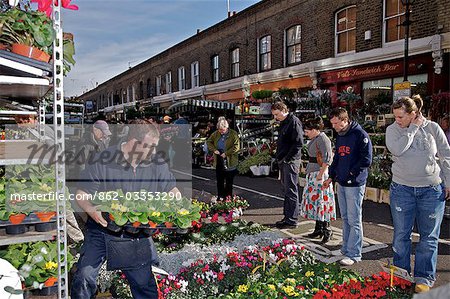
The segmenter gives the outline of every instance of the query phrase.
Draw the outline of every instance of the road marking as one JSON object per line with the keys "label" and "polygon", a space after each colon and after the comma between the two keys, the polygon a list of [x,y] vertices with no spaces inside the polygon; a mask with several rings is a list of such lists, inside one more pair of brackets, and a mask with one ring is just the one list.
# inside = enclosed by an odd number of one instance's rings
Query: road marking
{"label": "road marking", "polygon": [[173,169],[171,170],[174,172],[175,172],[189,176],[202,180],[206,181],[210,181],[210,179],[208,178],[206,178],[198,176],[188,173],[187,173]]}
{"label": "road marking", "polygon": [[[374,224],[377,226],[392,230],[394,230],[394,227],[385,224],[381,224],[371,223]],[[438,243],[450,245],[450,240],[446,240],[438,238]],[[412,232],[412,236],[414,236],[419,238],[421,236],[418,233]]]}
{"label": "road marking", "polygon": [[[274,195],[271,195],[267,193],[261,192],[244,187],[240,186],[234,184],[233,187],[253,193],[268,197],[278,200],[282,201],[285,199]],[[182,174],[194,177],[195,178],[202,179],[200,180],[210,181],[210,179],[202,177],[187,173],[176,170],[171,170],[173,171]]]}

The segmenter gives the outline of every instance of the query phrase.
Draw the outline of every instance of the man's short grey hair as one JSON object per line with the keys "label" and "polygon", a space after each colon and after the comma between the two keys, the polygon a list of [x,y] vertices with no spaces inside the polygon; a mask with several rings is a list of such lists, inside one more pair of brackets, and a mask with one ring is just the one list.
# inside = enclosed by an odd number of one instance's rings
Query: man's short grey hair
{"label": "man's short grey hair", "polygon": [[217,124],[217,129],[228,129],[229,127],[228,121],[227,121],[225,117],[219,117]]}

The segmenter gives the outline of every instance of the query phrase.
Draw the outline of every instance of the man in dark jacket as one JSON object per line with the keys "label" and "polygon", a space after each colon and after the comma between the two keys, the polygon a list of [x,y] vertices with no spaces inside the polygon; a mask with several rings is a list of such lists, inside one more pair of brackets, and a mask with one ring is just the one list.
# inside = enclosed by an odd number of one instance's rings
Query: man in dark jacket
{"label": "man in dark jacket", "polygon": [[303,134],[302,125],[300,121],[296,116],[289,112],[287,106],[282,102],[277,102],[271,107],[272,113],[276,120],[281,122],[278,133],[276,156],[278,162],[281,180],[282,190],[284,197],[284,218],[276,223],[277,228],[292,228],[297,226],[299,210],[298,179],[301,159],[301,151],[303,144]]}
{"label": "man in dark jacket", "polygon": [[330,178],[324,182],[324,187],[327,187],[332,179],[339,184],[337,193],[340,211],[343,222],[343,242],[341,250],[344,257],[340,262],[343,265],[347,266],[351,265],[355,262],[361,261],[363,240],[362,213],[362,204],[365,192],[366,181],[368,176],[368,169],[372,162],[372,146],[371,141],[368,135],[356,121],[350,121],[347,111],[342,108],[335,108],[330,115],[330,121],[337,134],[334,159],[329,169]]}

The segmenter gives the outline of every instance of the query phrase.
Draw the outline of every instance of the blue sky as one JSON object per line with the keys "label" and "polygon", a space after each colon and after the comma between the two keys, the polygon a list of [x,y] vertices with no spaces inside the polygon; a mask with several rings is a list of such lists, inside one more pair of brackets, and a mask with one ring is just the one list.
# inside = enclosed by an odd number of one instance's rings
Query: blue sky
{"label": "blue sky", "polygon": [[[203,30],[227,18],[227,0],[91,0],[72,0],[72,3],[80,6],[78,11],[64,10],[62,15],[63,25],[63,30],[74,34],[76,53],[75,57],[76,63],[64,82],[65,96],[79,95],[101,83],[128,69],[129,65],[134,66],[195,34],[197,29]],[[238,12],[260,1],[258,0],[230,0],[230,10]]]}

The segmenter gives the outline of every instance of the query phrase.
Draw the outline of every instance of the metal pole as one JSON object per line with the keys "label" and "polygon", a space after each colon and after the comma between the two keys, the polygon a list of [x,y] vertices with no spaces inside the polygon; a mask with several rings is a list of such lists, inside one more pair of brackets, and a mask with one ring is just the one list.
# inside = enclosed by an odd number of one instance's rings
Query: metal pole
{"label": "metal pole", "polygon": [[406,7],[405,14],[405,19],[404,23],[405,29],[404,53],[404,61],[403,72],[404,76],[403,81],[408,81],[408,64],[409,41],[409,37],[410,17],[410,2],[411,1],[407,0],[405,2]]}

